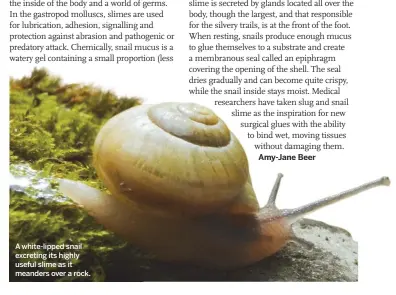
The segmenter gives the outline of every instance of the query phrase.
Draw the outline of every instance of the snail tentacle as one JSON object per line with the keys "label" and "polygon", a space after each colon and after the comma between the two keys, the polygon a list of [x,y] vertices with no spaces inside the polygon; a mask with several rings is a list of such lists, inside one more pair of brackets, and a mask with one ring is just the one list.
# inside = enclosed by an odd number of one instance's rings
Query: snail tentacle
{"label": "snail tentacle", "polygon": [[390,186],[390,181],[389,177],[382,177],[374,181],[368,182],[356,187],[342,192],[328,197],[323,198],[299,207],[293,209],[289,209],[275,210],[278,212],[274,214],[268,214],[266,210],[267,206],[260,209],[260,213],[262,217],[260,222],[270,222],[285,218],[290,225],[294,223],[302,218],[308,214],[330,205],[358,194],[360,193],[379,186]]}
{"label": "snail tentacle", "polygon": [[279,173],[276,180],[272,190],[266,206],[269,206],[276,207],[275,204],[278,192],[280,185],[282,177],[283,179],[283,174]]}

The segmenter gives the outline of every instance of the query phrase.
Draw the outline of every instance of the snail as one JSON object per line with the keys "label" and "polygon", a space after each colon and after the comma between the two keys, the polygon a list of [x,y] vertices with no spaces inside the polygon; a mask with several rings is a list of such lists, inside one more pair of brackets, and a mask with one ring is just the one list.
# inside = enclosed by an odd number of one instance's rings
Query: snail
{"label": "snail", "polygon": [[241,144],[224,122],[211,109],[195,103],[167,103],[142,105],[130,108],[109,119],[99,131],[93,147],[93,164],[99,177],[111,195],[82,183],[65,179],[60,180],[60,191],[80,205],[101,224],[111,231],[142,249],[154,254],[158,260],[176,263],[185,263],[203,267],[227,270],[248,266],[276,253],[290,241],[304,242],[293,233],[291,225],[308,213],[374,187],[391,184],[389,178],[384,177],[349,190],[294,209],[277,209],[275,202],[282,177],[279,173],[266,205],[260,208],[251,181],[247,156]]}

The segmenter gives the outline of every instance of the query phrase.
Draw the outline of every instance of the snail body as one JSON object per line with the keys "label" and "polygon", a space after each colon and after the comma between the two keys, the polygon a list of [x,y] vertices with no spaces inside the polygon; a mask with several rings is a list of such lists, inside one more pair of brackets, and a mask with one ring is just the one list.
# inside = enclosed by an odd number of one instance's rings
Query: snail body
{"label": "snail body", "polygon": [[105,227],[139,247],[154,254],[157,258],[164,261],[188,263],[212,268],[229,269],[250,265],[277,252],[291,240],[298,240],[291,228],[292,223],[308,213],[376,186],[389,184],[389,178],[384,177],[351,190],[293,209],[280,210],[274,206],[282,175],[278,175],[267,204],[260,209],[251,181],[247,157],[242,146],[236,137],[213,111],[200,105],[191,103],[163,103],[155,105],[144,105],[131,108],[110,119],[102,128],[97,136],[94,147],[93,163],[100,178],[111,193],[110,195],[81,183],[68,180],[60,180],[60,190],[83,207]]}

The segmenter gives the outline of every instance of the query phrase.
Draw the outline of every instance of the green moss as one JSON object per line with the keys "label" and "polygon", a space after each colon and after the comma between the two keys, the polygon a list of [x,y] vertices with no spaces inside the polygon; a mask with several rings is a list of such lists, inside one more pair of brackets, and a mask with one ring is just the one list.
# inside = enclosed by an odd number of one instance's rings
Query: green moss
{"label": "green moss", "polygon": [[[16,192],[11,190],[10,195],[10,281],[104,281],[110,276],[116,276],[119,271],[114,263],[121,260],[130,262],[130,264],[124,264],[124,269],[132,279],[137,266],[148,265],[150,258],[104,229],[82,210],[72,203],[66,202],[46,201],[32,198],[23,193]],[[61,267],[52,268],[48,267],[16,267],[16,262],[42,262],[41,258],[18,259],[14,256],[19,253],[49,253],[44,250],[29,250],[17,249],[16,244],[23,245],[31,243],[38,244],[75,245],[82,244],[82,250],[74,250],[81,256],[76,260],[72,260],[73,268]],[[66,276],[61,278],[51,277],[26,277],[16,276],[15,272],[33,272],[37,270],[51,272],[51,271],[80,272],[88,271],[91,277]],[[49,262],[65,262],[65,259],[50,259]]]}
{"label": "green moss", "polygon": [[96,182],[96,177],[91,162],[92,147],[97,133],[102,124],[113,116],[126,109],[141,104],[140,99],[133,97],[118,97],[113,93],[89,85],[71,84],[63,84],[60,78],[52,76],[44,69],[35,69],[30,75],[18,80],[10,78],[10,163],[18,163],[24,161],[30,163],[34,168],[49,171],[53,176],[71,178],[85,181]]}
{"label": "green moss", "polygon": [[[63,84],[60,78],[51,75],[44,69],[35,69],[30,75],[19,79],[10,78],[10,164],[28,163],[31,167],[40,171],[39,177],[51,177],[51,186],[56,189],[58,184],[55,178],[65,178],[83,181],[94,187],[103,188],[97,177],[91,162],[92,147],[99,128],[111,117],[126,109],[141,104],[140,99],[133,97],[117,97],[114,93],[87,85],[73,84]],[[106,277],[105,265],[111,264],[114,259],[108,256],[118,252],[137,251],[102,228],[82,210],[69,201],[59,201],[54,194],[51,200],[31,197],[40,193],[30,186],[25,192],[10,191],[10,281],[71,280],[103,281]],[[15,271],[34,271],[40,269],[22,268],[16,269],[15,264],[24,260],[14,258],[17,253],[26,253],[26,250],[16,249],[16,244],[77,244],[81,243],[86,247],[79,251],[81,257],[74,262],[73,271],[87,271],[91,273],[90,278],[72,277],[57,278],[34,277],[15,277]],[[50,271],[51,269],[40,268],[41,271]]]}

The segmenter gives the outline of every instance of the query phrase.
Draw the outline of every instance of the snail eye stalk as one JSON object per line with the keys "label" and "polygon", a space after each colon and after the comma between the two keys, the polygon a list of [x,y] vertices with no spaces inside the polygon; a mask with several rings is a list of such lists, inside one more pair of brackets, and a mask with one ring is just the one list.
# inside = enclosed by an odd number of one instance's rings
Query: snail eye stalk
{"label": "snail eye stalk", "polygon": [[278,192],[280,185],[282,177],[283,179],[283,174],[279,173],[276,180],[272,190],[269,198],[267,202],[266,206],[271,207],[277,208],[275,204]]}

